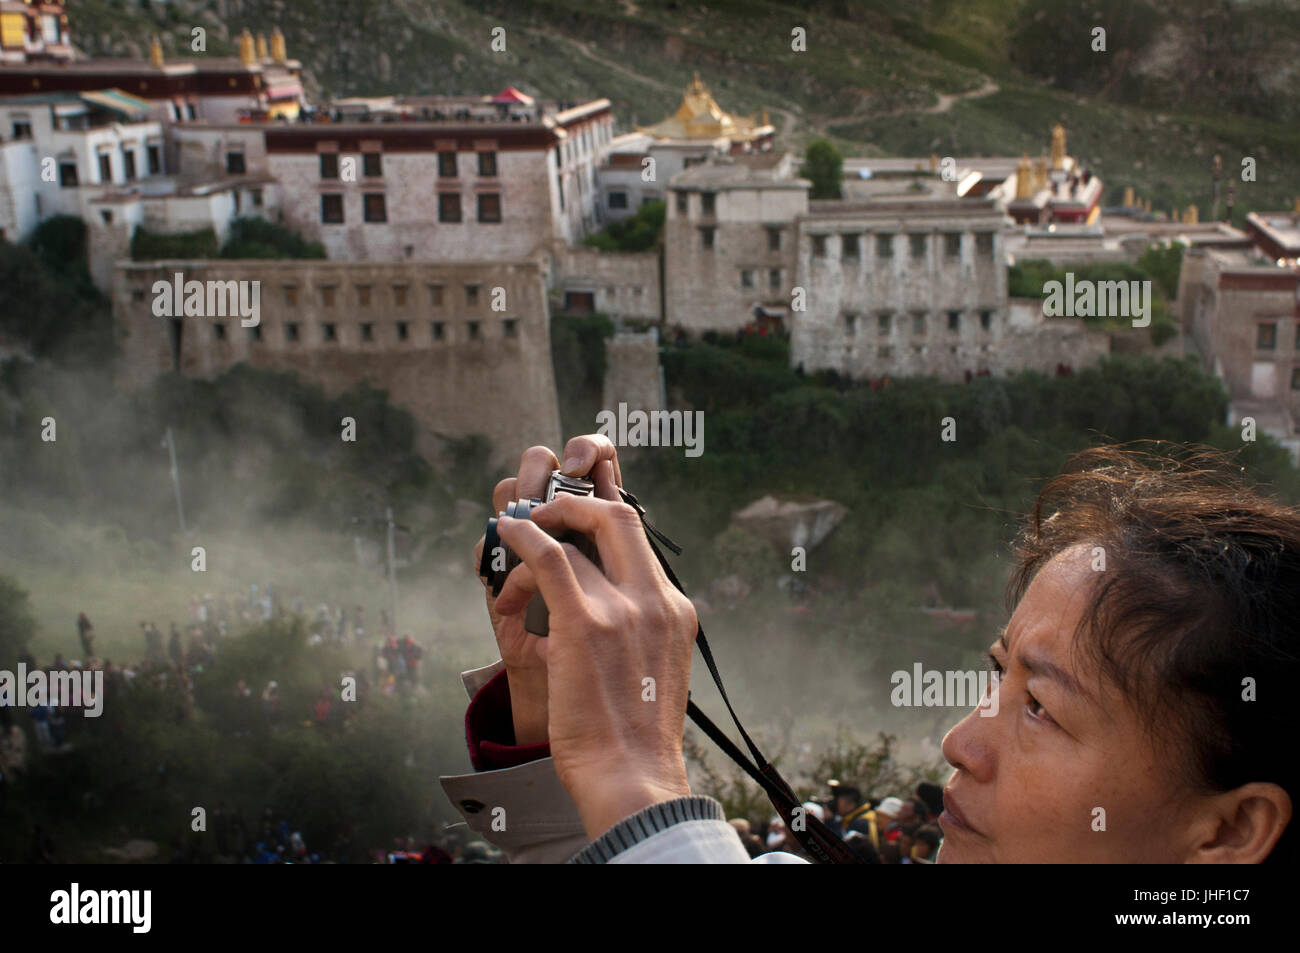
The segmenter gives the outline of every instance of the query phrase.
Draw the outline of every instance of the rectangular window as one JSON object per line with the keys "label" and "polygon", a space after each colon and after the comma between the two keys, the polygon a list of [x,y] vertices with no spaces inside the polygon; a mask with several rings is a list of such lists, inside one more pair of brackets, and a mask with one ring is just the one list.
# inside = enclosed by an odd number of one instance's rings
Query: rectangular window
{"label": "rectangular window", "polygon": [[494,177],[498,174],[497,169],[497,156],[495,151],[480,151],[478,154],[478,175],[486,177]]}
{"label": "rectangular window", "polygon": [[457,177],[457,153],[454,151],[442,151],[438,153],[438,173],[440,177],[447,178]]}
{"label": "rectangular window", "polygon": [[1296,367],[1292,369],[1291,384],[1291,388],[1294,390],[1300,390],[1300,367]]}
{"label": "rectangular window", "polygon": [[712,250],[714,247],[715,229],[712,227],[703,227],[699,229],[701,237],[701,247],[705,250]]}
{"label": "rectangular window", "polygon": [[397,339],[400,341],[404,341],[408,340],[409,334],[409,327],[407,321],[398,321],[395,325]]}
{"label": "rectangular window", "polygon": [[77,167],[75,162],[67,161],[59,163],[59,169],[60,183],[61,187],[76,187],[78,183]]}
{"label": "rectangular window", "polygon": [[29,120],[14,120],[12,126],[12,138],[16,140],[19,139],[28,139],[32,138],[32,128]]}
{"label": "rectangular window", "polygon": [[386,201],[384,193],[366,193],[363,198],[363,216],[365,222],[376,223],[386,222]]}
{"label": "rectangular window", "polygon": [[263,206],[263,190],[260,188],[250,189],[250,195],[254,208],[261,209]]}
{"label": "rectangular window", "polygon": [[244,174],[246,170],[244,153],[241,151],[231,151],[226,153],[226,170],[227,174],[236,175],[240,175]]}
{"label": "rectangular window", "polygon": [[912,332],[914,336],[924,336],[926,333],[926,316],[922,313],[912,313]]}
{"label": "rectangular window", "polygon": [[627,193],[622,191],[612,191],[608,193],[607,206],[610,209],[626,209],[628,205]]}
{"label": "rectangular window", "polygon": [[135,154],[134,150],[123,150],[125,181],[133,181],[136,177],[136,167]]}
{"label": "rectangular window", "polygon": [[825,235],[812,235],[812,253],[814,257],[826,257],[826,252],[827,244]]}
{"label": "rectangular window", "polygon": [[741,288],[751,288],[754,286],[753,271],[749,269],[741,269]]}
{"label": "rectangular window", "polygon": [[110,183],[112,179],[111,166],[111,157],[107,154],[100,154],[98,157],[99,170],[101,183]]}
{"label": "rectangular window", "polygon": [[961,254],[962,237],[960,233],[945,233],[945,253],[948,258],[959,258]]}
{"label": "rectangular window", "polygon": [[443,304],[443,286],[439,284],[429,284],[431,307],[440,308]]}
{"label": "rectangular window", "polygon": [[477,307],[479,298],[480,285],[476,284],[466,284],[465,289],[466,307]]}
{"label": "rectangular window", "polygon": [[925,257],[927,242],[927,236],[923,234],[913,234],[909,236],[911,258],[918,259]]}
{"label": "rectangular window", "polygon": [[1257,326],[1257,349],[1262,350],[1273,350],[1276,348],[1277,328],[1276,322],[1260,322]]}
{"label": "rectangular window", "polygon": [[360,337],[363,342],[372,342],[374,339],[374,322],[363,322],[360,326]]}
{"label": "rectangular window", "polygon": [[678,215],[687,215],[689,211],[689,193],[679,190],[676,194],[676,210]]}
{"label": "rectangular window", "polygon": [[878,258],[887,259],[893,257],[893,240],[894,236],[891,234],[878,234],[876,237],[876,254]]}
{"label": "rectangular window", "polygon": [[147,146],[147,156],[148,170],[150,175],[158,175],[161,171],[161,149],[159,145],[155,144],[151,144]]}
{"label": "rectangular window", "polygon": [[982,310],[980,313],[980,323],[982,331],[988,331],[991,329],[992,311],[988,310]]}
{"label": "rectangular window", "polygon": [[480,322],[476,320],[466,322],[468,339],[473,340],[481,340],[481,326]]}
{"label": "rectangular window", "polygon": [[337,329],[336,324],[329,322],[325,322],[321,324],[322,335],[322,339],[327,342],[332,342],[337,341]]}
{"label": "rectangular window", "polygon": [[878,316],[878,332],[880,336],[888,336],[891,330],[892,316],[888,311]]}
{"label": "rectangular window", "polygon": [[960,328],[960,311],[949,311],[947,316],[948,318],[948,330],[951,332],[959,332]]}
{"label": "rectangular window", "polygon": [[195,103],[186,103],[186,117],[192,121],[197,119],[197,113]]}
{"label": "rectangular window", "polygon": [[284,296],[286,305],[290,307],[296,306],[298,301],[297,286],[287,285],[283,287]]}
{"label": "rectangular window", "polygon": [[460,195],[455,193],[442,193],[438,195],[439,203],[439,222],[461,222]]}
{"label": "rectangular window", "polygon": [[859,258],[859,236],[856,234],[845,234],[841,236],[842,250],[842,259],[855,260]]}
{"label": "rectangular window", "polygon": [[767,246],[769,252],[779,252],[781,248],[782,229],[770,226],[767,230]]}
{"label": "rectangular window", "polygon": [[226,327],[224,323],[220,322],[216,322],[213,326],[213,335],[215,340],[222,341],[226,339]]}
{"label": "rectangular window", "polygon": [[320,178],[335,180],[339,178],[339,158],[337,153],[320,153],[319,160]]}
{"label": "rectangular window", "polygon": [[769,269],[769,288],[772,290],[777,290],[781,288],[781,269],[777,268]]}
{"label": "rectangular window", "polygon": [[478,202],[478,222],[497,223],[501,222],[501,210],[500,195],[496,193],[482,193],[477,196]]}
{"label": "rectangular window", "polygon": [[299,342],[299,324],[296,322],[289,322],[284,325],[286,342]]}
{"label": "rectangular window", "polygon": [[701,192],[701,212],[702,216],[713,216],[715,213],[715,193],[709,192]]}
{"label": "rectangular window", "polygon": [[856,332],[856,321],[857,315],[852,313],[846,313],[843,317],[846,336],[855,336]]}
{"label": "rectangular window", "polygon": [[367,307],[371,304],[371,285],[357,285],[358,306]]}
{"label": "rectangular window", "polygon": [[258,325],[248,328],[249,338],[252,342],[259,343],[263,340],[263,331],[262,327],[259,323]]}
{"label": "rectangular window", "polygon": [[393,294],[394,306],[401,308],[406,306],[407,302],[407,287],[403,285],[396,285],[392,287]]}
{"label": "rectangular window", "polygon": [[503,319],[503,336],[506,338],[518,338],[518,319],[514,318]]}
{"label": "rectangular window", "polygon": [[333,307],[335,304],[335,286],[325,286],[320,289],[322,304],[325,307]]}
{"label": "rectangular window", "polygon": [[432,339],[437,342],[445,339],[445,323],[441,321],[431,322],[431,329]]}
{"label": "rectangular window", "polygon": [[343,194],[323,194],[321,198],[321,209],[322,223],[329,224],[339,224],[344,222]]}
{"label": "rectangular window", "polygon": [[976,234],[976,249],[979,254],[984,255],[991,255],[993,252],[993,233],[989,232],[981,232]]}
{"label": "rectangular window", "polygon": [[382,177],[382,154],[377,152],[367,152],[363,154],[363,176],[373,178]]}

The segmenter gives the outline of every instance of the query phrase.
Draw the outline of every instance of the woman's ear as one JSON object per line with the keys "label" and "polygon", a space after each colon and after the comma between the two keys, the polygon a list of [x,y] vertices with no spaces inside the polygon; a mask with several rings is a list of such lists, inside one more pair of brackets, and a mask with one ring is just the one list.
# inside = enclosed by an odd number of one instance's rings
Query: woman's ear
{"label": "woman's ear", "polygon": [[1190,863],[1253,864],[1265,861],[1277,843],[1292,818],[1292,802],[1287,792],[1275,783],[1253,782],[1208,799],[1206,806],[1205,829],[1210,832],[1199,844],[1195,844],[1185,862]]}

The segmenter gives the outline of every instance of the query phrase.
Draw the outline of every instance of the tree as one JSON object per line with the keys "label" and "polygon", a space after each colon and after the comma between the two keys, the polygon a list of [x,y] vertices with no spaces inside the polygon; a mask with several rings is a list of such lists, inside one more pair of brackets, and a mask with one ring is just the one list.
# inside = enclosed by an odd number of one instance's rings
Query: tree
{"label": "tree", "polygon": [[12,670],[18,658],[24,654],[36,630],[36,624],[31,612],[27,593],[10,577],[0,575],[0,667]]}
{"label": "tree", "polygon": [[836,199],[841,197],[841,190],[843,155],[830,141],[823,139],[811,141],[805,150],[805,161],[800,170],[800,175],[812,182],[810,199]]}

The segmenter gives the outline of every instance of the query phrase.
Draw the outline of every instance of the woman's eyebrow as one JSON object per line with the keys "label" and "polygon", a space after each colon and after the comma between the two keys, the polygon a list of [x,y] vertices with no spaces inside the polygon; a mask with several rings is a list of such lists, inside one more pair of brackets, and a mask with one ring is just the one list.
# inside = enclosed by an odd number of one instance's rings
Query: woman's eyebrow
{"label": "woman's eyebrow", "polygon": [[[1095,700],[1091,693],[1085,690],[1073,675],[1039,652],[1021,651],[1015,657],[1016,662],[1027,670],[1031,675],[1038,674],[1057,683],[1068,692],[1078,695],[1087,701],[1095,704]],[[1000,647],[1005,652],[1009,652],[1006,634],[1008,626],[1004,626],[1001,630],[995,647]]]}

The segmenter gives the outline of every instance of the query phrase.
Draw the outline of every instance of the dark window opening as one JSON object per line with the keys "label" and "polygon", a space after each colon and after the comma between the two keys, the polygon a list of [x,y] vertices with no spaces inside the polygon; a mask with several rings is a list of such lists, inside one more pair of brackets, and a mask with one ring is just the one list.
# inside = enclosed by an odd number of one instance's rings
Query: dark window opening
{"label": "dark window opening", "polygon": [[344,222],[344,213],[343,196],[339,194],[326,194],[321,196],[321,207],[322,223],[329,224],[338,224]]}
{"label": "dark window opening", "polygon": [[339,179],[339,158],[337,153],[322,153],[319,157],[320,178],[325,179]]}
{"label": "dark window opening", "polygon": [[245,161],[245,157],[243,152],[232,151],[226,153],[226,170],[227,174],[238,175],[244,174],[246,170]]}

